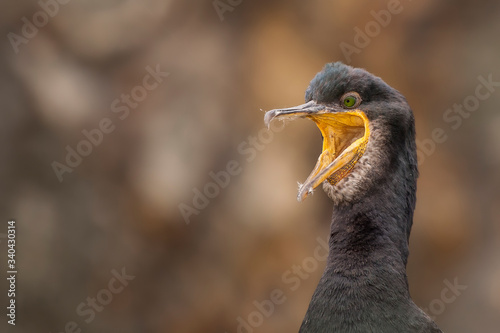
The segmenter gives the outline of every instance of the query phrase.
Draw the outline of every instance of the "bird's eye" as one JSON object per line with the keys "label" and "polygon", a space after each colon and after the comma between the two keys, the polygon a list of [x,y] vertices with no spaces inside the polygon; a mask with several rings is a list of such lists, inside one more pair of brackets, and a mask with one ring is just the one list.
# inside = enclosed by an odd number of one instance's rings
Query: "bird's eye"
{"label": "bird's eye", "polygon": [[344,105],[347,107],[353,107],[356,103],[356,98],[353,96],[346,96],[348,97],[344,98]]}
{"label": "bird's eye", "polygon": [[349,92],[351,93],[346,93],[342,98],[342,103],[345,107],[349,108],[353,108],[359,106],[360,102],[361,104],[361,99],[359,95],[358,94],[354,92]]}

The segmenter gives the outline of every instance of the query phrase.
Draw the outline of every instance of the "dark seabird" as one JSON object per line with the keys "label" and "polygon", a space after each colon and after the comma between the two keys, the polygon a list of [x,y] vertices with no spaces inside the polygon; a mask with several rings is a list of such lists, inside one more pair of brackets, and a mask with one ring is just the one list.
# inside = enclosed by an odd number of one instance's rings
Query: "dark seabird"
{"label": "dark seabird", "polygon": [[416,306],[410,297],[406,272],[406,266],[409,253],[409,239],[416,199],[417,164],[414,119],[412,111],[403,95],[379,78],[362,69],[351,67],[338,62],[326,65],[311,82],[306,92],[306,103],[296,107],[272,110],[266,113],[265,121],[268,125],[274,119],[285,119],[308,118],[315,122],[323,136],[323,149],[314,169],[304,183],[299,185],[298,200],[302,200],[321,184],[334,204],[329,243],[329,254],[325,270],[313,295],[299,332],[324,333],[372,333],[442,332],[426,313]]}

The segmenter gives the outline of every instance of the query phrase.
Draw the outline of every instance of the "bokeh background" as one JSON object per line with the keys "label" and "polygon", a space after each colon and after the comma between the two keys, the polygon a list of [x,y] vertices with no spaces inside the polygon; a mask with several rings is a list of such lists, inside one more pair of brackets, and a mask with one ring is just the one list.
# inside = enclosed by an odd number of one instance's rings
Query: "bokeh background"
{"label": "bokeh background", "polygon": [[[17,220],[17,326],[7,326],[4,313],[0,325],[1,332],[62,332],[73,321],[82,332],[112,332],[237,333],[240,318],[247,321],[274,289],[283,290],[286,301],[276,306],[271,316],[253,315],[255,326],[239,332],[297,332],[324,266],[322,261],[294,291],[282,276],[314,254],[318,237],[327,238],[332,207],[321,189],[302,203],[296,202],[297,182],[305,180],[322,148],[319,132],[311,121],[297,121],[257,142],[253,153],[242,153],[263,130],[263,110],[301,104],[310,79],[329,61],[348,62],[339,45],[343,42],[353,46],[357,28],[363,30],[374,18],[370,11],[387,10],[390,1],[220,1],[214,3],[225,10],[220,16],[211,0],[170,1],[74,0],[59,5],[56,13],[15,51],[8,33],[22,34],[24,18],[31,22],[43,6],[39,2],[20,0],[0,3],[0,102],[0,139],[1,237],[5,236],[8,219]],[[351,65],[368,69],[402,92],[414,110],[419,142],[432,138],[433,129],[442,128],[447,138],[421,160],[418,194],[408,270],[412,296],[419,306],[426,308],[445,332],[499,332],[500,322],[500,92],[498,88],[454,129],[443,118],[446,110],[475,93],[479,75],[500,82],[500,2],[492,0],[472,1],[400,0],[401,11],[349,60]],[[60,183],[52,167],[54,160],[64,164],[67,145],[74,148],[85,138],[81,131],[96,129],[103,118],[109,118],[115,127]],[[179,205],[193,206],[194,193],[213,181],[209,173],[224,171],[229,161],[237,161],[242,171],[186,223]],[[170,74],[122,119],[111,108],[114,100],[142,85],[148,66]],[[115,270],[136,277],[87,323],[76,308],[89,297],[103,296]],[[442,302],[445,281],[467,286],[453,302]],[[4,277],[7,249],[5,238],[0,238],[1,268]],[[7,305],[6,280],[0,279],[2,309]]]}

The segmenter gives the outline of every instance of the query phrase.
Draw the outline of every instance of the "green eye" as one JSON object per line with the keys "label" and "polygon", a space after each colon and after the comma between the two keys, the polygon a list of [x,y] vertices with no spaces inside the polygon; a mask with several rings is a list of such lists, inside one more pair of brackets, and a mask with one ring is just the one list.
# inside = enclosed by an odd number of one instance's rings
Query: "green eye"
{"label": "green eye", "polygon": [[360,96],[357,92],[353,91],[351,91],[346,93],[342,96],[340,100],[344,107],[349,108],[355,108],[359,106],[361,104],[362,100]]}
{"label": "green eye", "polygon": [[356,104],[357,100],[355,96],[346,96],[343,101],[343,104],[347,107],[352,107]]}

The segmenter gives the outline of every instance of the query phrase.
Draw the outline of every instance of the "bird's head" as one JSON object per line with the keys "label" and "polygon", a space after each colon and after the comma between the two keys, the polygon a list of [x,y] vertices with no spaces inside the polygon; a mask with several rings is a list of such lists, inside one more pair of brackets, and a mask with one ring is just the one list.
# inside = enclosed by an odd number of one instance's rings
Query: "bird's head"
{"label": "bird's head", "polygon": [[323,183],[324,190],[335,203],[350,202],[383,183],[393,172],[401,175],[415,180],[417,176],[413,114],[404,97],[399,92],[388,85],[381,79],[362,69],[351,67],[338,62],[326,65],[311,82],[306,92],[306,103],[295,107],[268,111],[265,116],[265,122],[268,126],[273,119],[285,119],[308,118],[314,121],[321,132],[323,139],[323,148],[315,167],[305,182],[299,186],[298,200],[301,201],[318,186]]}

